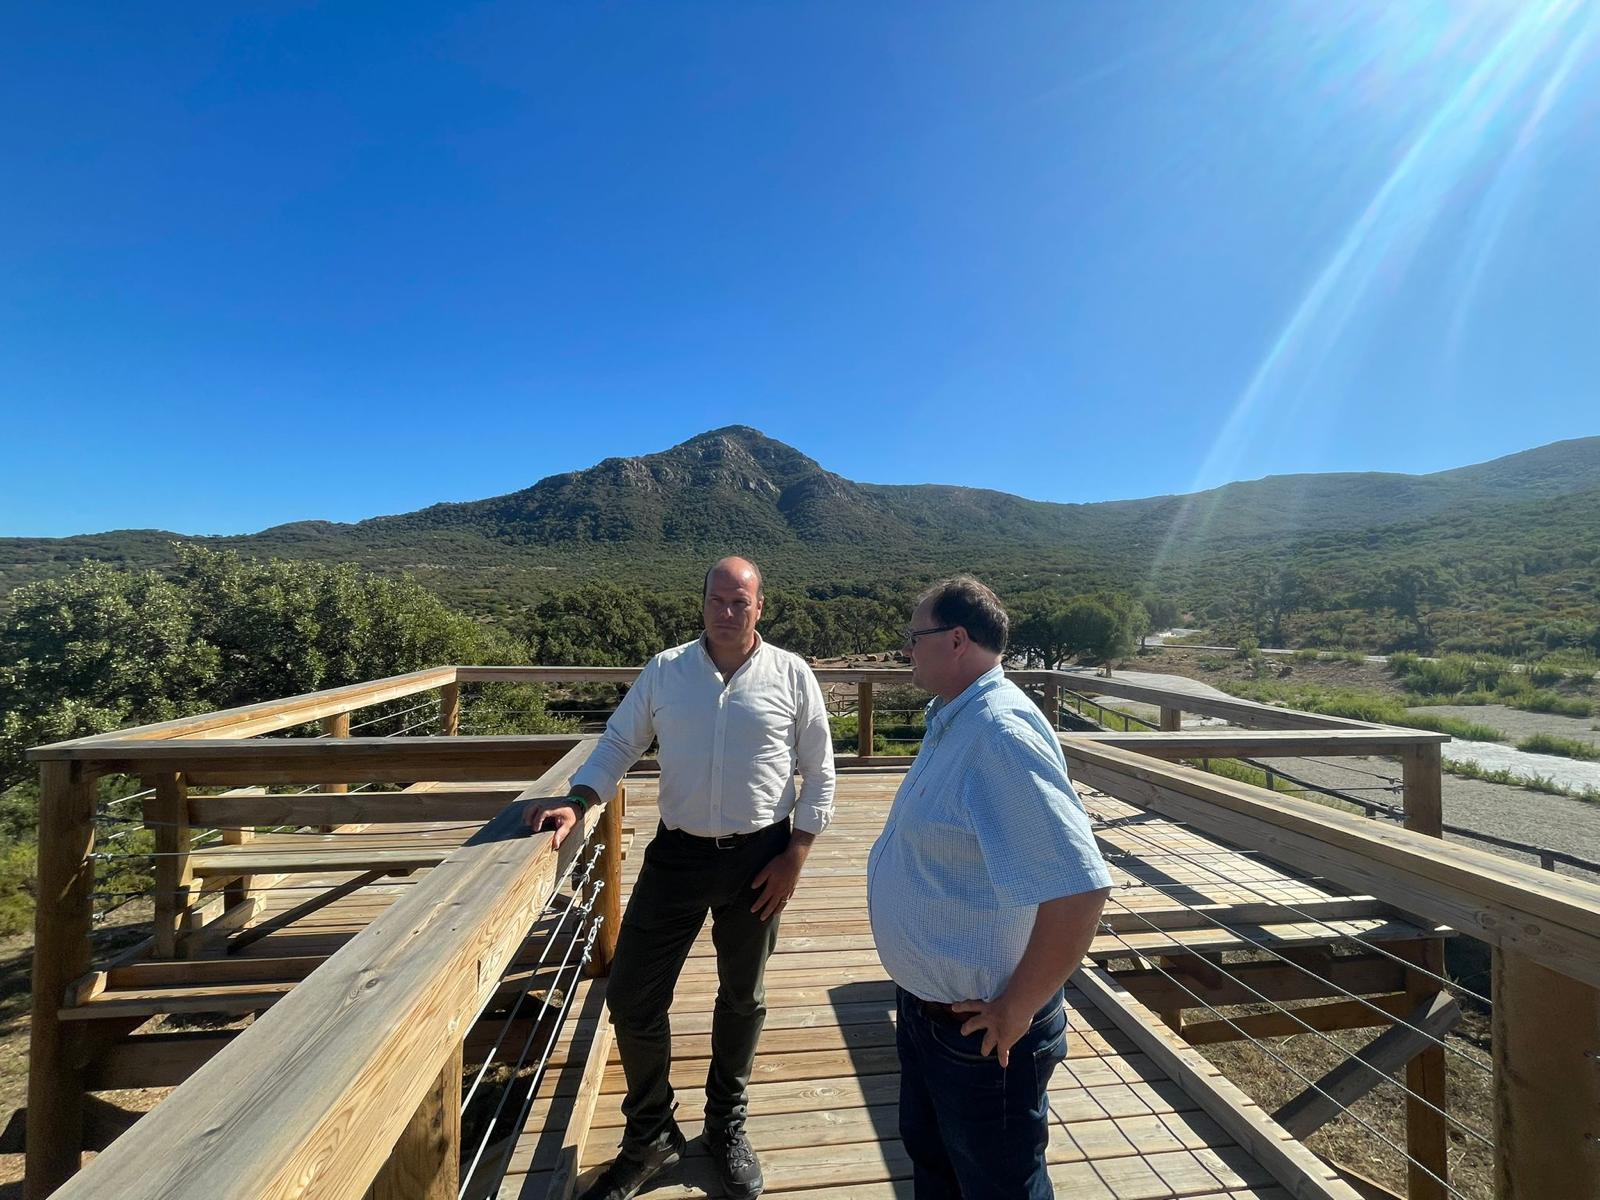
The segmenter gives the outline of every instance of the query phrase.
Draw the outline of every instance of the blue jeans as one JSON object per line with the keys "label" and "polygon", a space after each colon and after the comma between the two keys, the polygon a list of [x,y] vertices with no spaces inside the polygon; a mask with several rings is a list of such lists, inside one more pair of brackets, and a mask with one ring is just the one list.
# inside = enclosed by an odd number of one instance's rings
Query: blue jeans
{"label": "blue jeans", "polygon": [[1030,1028],[1010,1050],[1009,1066],[1002,1070],[995,1055],[981,1056],[982,1032],[964,1037],[957,1026],[927,1017],[910,994],[897,987],[897,1045],[901,1069],[899,1124],[902,1141],[912,1161],[915,1200],[1051,1200],[1054,1193],[1045,1167],[1049,1077],[1065,1056],[1066,1016],[1059,996],[1039,1011]]}

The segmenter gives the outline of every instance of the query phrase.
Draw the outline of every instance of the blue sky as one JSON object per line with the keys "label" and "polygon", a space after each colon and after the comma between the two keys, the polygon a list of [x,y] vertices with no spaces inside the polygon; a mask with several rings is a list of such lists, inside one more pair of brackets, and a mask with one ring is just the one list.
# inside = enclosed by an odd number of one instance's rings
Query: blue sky
{"label": "blue sky", "polygon": [[0,481],[0,535],[59,535],[133,526],[231,533],[309,517],[345,520],[502,493],[612,455],[649,453],[721,424],[749,423],[861,481],[963,483],[1067,502],[1153,495],[1286,471],[1438,470],[1600,430],[1600,6],[1573,3],[699,4],[519,3],[13,6],[0,24],[0,397],[9,444]]}

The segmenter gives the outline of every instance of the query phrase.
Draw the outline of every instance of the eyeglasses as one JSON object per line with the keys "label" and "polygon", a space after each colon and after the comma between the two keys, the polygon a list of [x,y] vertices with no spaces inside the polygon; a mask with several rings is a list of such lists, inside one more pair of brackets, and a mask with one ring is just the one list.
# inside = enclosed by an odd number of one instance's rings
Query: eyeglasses
{"label": "eyeglasses", "polygon": [[914,649],[918,638],[924,636],[953,630],[958,627],[954,625],[946,625],[944,626],[932,627],[920,630],[907,630],[905,635],[903,645]]}

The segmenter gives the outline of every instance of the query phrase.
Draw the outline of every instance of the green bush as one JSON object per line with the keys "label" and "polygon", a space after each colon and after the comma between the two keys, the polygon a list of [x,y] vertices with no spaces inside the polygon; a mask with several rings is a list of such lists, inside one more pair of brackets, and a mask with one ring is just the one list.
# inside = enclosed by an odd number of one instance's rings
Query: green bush
{"label": "green bush", "polygon": [[1500,732],[1488,726],[1456,717],[1410,712],[1400,700],[1382,693],[1347,689],[1328,690],[1309,686],[1290,686],[1269,682],[1234,684],[1225,688],[1232,694],[1265,703],[1281,703],[1298,710],[1371,722],[1441,732],[1462,740],[1499,742],[1505,739]]}
{"label": "green bush", "polygon": [[36,853],[33,844],[12,844],[0,849],[0,936],[13,936],[28,929],[32,923]]}
{"label": "green bush", "polygon": [[1586,719],[1594,714],[1594,706],[1592,702],[1581,697],[1563,696],[1553,692],[1540,690],[1531,692],[1513,702],[1513,707],[1527,711],[1546,713]]}
{"label": "green bush", "polygon": [[1542,733],[1538,733],[1523,739],[1518,743],[1517,748],[1526,752],[1556,755],[1582,760],[1595,761],[1600,760],[1600,748],[1581,740]]}

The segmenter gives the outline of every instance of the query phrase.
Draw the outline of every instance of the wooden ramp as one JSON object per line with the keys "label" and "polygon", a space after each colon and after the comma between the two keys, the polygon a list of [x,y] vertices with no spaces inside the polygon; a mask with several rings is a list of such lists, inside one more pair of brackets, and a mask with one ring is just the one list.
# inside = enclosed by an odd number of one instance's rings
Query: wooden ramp
{"label": "wooden ramp", "polygon": [[[912,1196],[909,1165],[897,1134],[893,986],[879,965],[866,915],[866,860],[900,780],[899,771],[841,775],[836,820],[812,853],[767,972],[768,1016],[751,1083],[749,1133],[762,1159],[768,1194],[865,1200]],[[1098,967],[1086,966],[1069,989],[1068,1059],[1053,1080],[1048,1158],[1059,1195],[1085,1200],[1355,1197],[1348,1187]],[[1351,930],[1376,940],[1417,939],[1426,931],[1363,898],[1344,897],[1102,795],[1085,793],[1118,885],[1092,959],[1125,959],[1136,944],[1153,954],[1193,945],[1206,952],[1244,946],[1200,913],[1229,912],[1252,942],[1315,947]],[[564,1200],[610,1158],[621,1135],[623,1076],[600,1012],[601,980],[576,1005],[582,1016],[566,1029],[497,1193],[504,1200]],[[672,1010],[679,1120],[690,1139],[698,1136],[716,977],[708,923],[682,975]],[[700,1146],[691,1139],[690,1156],[644,1195],[667,1198],[721,1195]],[[653,780],[631,780],[627,820],[636,833],[623,878],[628,888],[656,825]],[[1280,912],[1264,895],[1295,906]]]}

